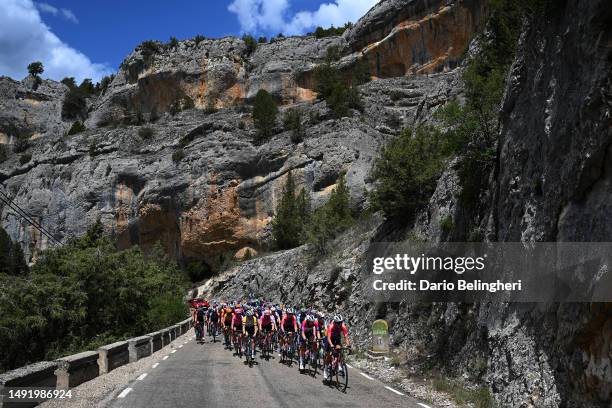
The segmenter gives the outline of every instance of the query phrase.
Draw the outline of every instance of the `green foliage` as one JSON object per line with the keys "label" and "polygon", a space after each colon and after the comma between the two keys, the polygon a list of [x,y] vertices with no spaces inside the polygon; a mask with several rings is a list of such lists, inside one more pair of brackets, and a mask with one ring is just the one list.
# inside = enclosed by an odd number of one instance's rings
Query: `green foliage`
{"label": "green foliage", "polygon": [[453,219],[451,215],[446,216],[440,220],[440,227],[443,233],[446,235],[450,234],[452,231],[454,226]]}
{"label": "green foliage", "polygon": [[6,144],[0,144],[0,164],[8,159],[9,151],[9,150]]}
{"label": "green foliage", "polygon": [[342,176],[336,186],[332,191],[326,204],[314,211],[307,230],[308,242],[315,252],[321,254],[327,252],[328,243],[353,223],[353,219],[350,208],[350,192],[346,184],[345,177]]}
{"label": "green foliage", "polygon": [[26,151],[30,146],[30,143],[27,137],[20,136],[15,139],[13,146],[13,152],[17,153],[21,153]]}
{"label": "green foliage", "polygon": [[204,110],[205,113],[208,114],[212,114],[216,112],[217,112],[218,109],[217,109],[214,101],[212,100],[208,102]]}
{"label": "green foliage", "polygon": [[139,128],[138,133],[138,134],[142,140],[148,140],[152,138],[154,134],[154,132],[152,128],[147,126],[146,126]]}
{"label": "green foliage", "polygon": [[4,229],[0,226],[0,276],[3,274],[14,276],[20,276],[27,273],[28,269],[21,246],[17,243],[12,241],[10,237]]}
{"label": "green foliage", "polygon": [[355,109],[363,112],[363,105],[358,90],[353,86],[348,83],[353,82],[355,85],[366,80],[367,72],[363,68],[361,72],[356,73],[357,76],[347,81],[337,67],[331,63],[339,58],[339,52],[337,47],[332,46],[327,49],[325,62],[317,66],[314,70],[313,76],[315,85],[314,88],[318,96],[326,100],[327,104],[332,111],[335,117],[338,118],[348,115],[350,109]]}
{"label": "green foliage", "polygon": [[305,239],[306,225],[310,211],[310,200],[303,188],[297,195],[295,182],[292,173],[289,171],[276,211],[276,215],[272,223],[272,234],[278,248],[283,249],[287,249],[299,246],[303,243]]}
{"label": "green foliage", "polygon": [[181,161],[185,156],[185,153],[183,149],[181,148],[176,150],[175,150],[172,155],[172,158],[173,162],[177,163]]}
{"label": "green foliage", "polygon": [[44,67],[41,61],[36,61],[31,63],[27,66],[28,73],[33,76],[37,76],[41,75],[44,71]]}
{"label": "green foliage", "polygon": [[194,38],[194,41],[196,45],[197,45],[206,39],[204,36],[200,35],[196,35]]}
{"label": "green foliage", "polygon": [[245,51],[247,55],[251,54],[256,50],[258,43],[253,36],[249,34],[245,34],[244,36],[243,34],[242,40],[245,44]]}
{"label": "green foliage", "polygon": [[337,36],[341,35],[348,29],[352,28],[353,26],[352,22],[347,22],[344,26],[335,28],[332,24],[332,26],[326,29],[325,29],[320,26],[317,27],[313,33],[308,33],[309,36],[314,34],[316,38],[323,38],[333,36]]}
{"label": "green foliage", "polygon": [[73,77],[64,77],[60,82],[70,88],[73,88],[77,87],[75,78]]}
{"label": "green foliage", "polygon": [[82,81],[82,82],[79,86],[79,88],[82,93],[85,97],[88,97],[93,95],[97,92],[96,91],[94,84],[93,84],[91,79],[87,78]]}
{"label": "green foliage", "polygon": [[151,40],[147,40],[140,44],[139,48],[144,57],[149,58],[151,57],[160,51],[160,42]]}
{"label": "green foliage", "polygon": [[419,208],[426,204],[435,189],[435,185],[449,157],[454,152],[449,148],[451,144],[438,129],[430,126],[418,127],[414,133],[410,128],[404,131],[384,148],[380,158],[376,161],[373,174],[377,184],[369,199],[374,210],[383,210],[387,217],[395,217],[399,216],[409,219],[413,216]]}
{"label": "green foliage", "polygon": [[258,137],[260,140],[265,139],[271,136],[276,122],[276,117],[278,113],[278,108],[272,96],[264,89],[260,89],[256,95],[253,107],[253,111],[252,115],[255,127],[258,131]]}
{"label": "green foliage", "polygon": [[242,258],[242,261],[246,261],[252,259],[253,256],[250,249],[247,248]]}
{"label": "green foliage", "polygon": [[267,38],[264,36],[260,36],[258,39],[258,43],[260,44],[264,44],[268,42]]}
{"label": "green foliage", "polygon": [[177,38],[173,36],[171,36],[167,45],[168,45],[168,48],[172,49],[177,47],[179,44],[179,42]]}
{"label": "green foliage", "polygon": [[87,94],[79,87],[74,86],[69,89],[64,98],[62,106],[62,119],[67,120],[77,119],[84,120],[87,116],[87,105],[86,98]]}
{"label": "green foliage", "polygon": [[70,135],[72,135],[77,134],[86,130],[86,128],[83,124],[83,123],[79,121],[75,121],[72,125],[67,134]]}
{"label": "green foliage", "polygon": [[95,89],[95,93],[98,94],[103,94],[108,88],[110,84],[113,80],[115,76],[116,75],[112,74],[109,76],[105,76],[96,84]]}
{"label": "green foliage", "polygon": [[169,108],[169,112],[173,115],[175,115],[184,110],[192,109],[195,105],[193,101],[190,97],[186,95],[177,96]]}
{"label": "green foliage", "polygon": [[435,390],[448,394],[457,404],[462,405],[470,404],[476,408],[495,408],[497,405],[489,390],[483,387],[475,389],[471,389],[467,388],[457,381],[444,378],[441,375],[433,379],[432,384]]}
{"label": "green foliage", "polygon": [[96,223],[85,236],[62,247],[44,251],[30,273],[22,277],[10,277],[0,273],[0,341],[0,371],[10,369],[44,359],[53,359],[63,355],[94,348],[99,345],[153,331],[186,318],[186,308],[181,298],[187,286],[183,274],[177,270],[176,265],[163,256],[160,247],[155,248],[147,257],[138,247],[119,252],[108,238],[103,237],[101,225]]}
{"label": "green foliage", "polygon": [[294,143],[298,143],[303,140],[302,117],[300,110],[296,108],[293,108],[286,111],[283,120],[283,126],[286,131],[291,131],[291,141]]}
{"label": "green foliage", "polygon": [[243,130],[247,127],[246,126],[245,122],[241,120],[238,124],[238,128],[241,130]]}
{"label": "green foliage", "polygon": [[22,165],[27,163],[31,161],[32,156],[31,153],[24,153],[19,157],[19,161]]}

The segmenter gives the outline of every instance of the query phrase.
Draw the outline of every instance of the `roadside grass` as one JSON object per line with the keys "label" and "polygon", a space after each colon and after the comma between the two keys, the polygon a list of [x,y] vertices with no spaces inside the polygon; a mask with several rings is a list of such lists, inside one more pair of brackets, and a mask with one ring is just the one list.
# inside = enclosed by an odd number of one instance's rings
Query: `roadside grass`
{"label": "roadside grass", "polygon": [[474,389],[470,389],[464,386],[457,381],[444,378],[442,376],[438,376],[432,380],[432,385],[435,390],[441,392],[448,394],[458,405],[465,405],[469,403],[475,408],[496,408],[497,406],[489,390],[485,387],[481,387]]}

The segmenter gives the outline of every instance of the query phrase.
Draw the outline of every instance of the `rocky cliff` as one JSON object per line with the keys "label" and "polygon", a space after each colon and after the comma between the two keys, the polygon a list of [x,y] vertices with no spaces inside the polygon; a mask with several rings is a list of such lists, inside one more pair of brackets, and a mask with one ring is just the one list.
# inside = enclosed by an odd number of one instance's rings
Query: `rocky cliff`
{"label": "rocky cliff", "polygon": [[565,0],[524,23],[517,56],[512,66],[501,111],[501,126],[496,169],[489,175],[481,175],[491,181],[484,199],[488,208],[479,220],[462,220],[463,212],[458,197],[462,189],[453,161],[440,179],[428,206],[408,229],[395,230],[376,217],[360,223],[338,239],[326,257],[318,260],[305,247],[252,260],[208,282],[205,289],[218,296],[239,296],[243,293],[260,293],[290,302],[313,304],[326,311],[338,310],[348,316],[355,336],[362,345],[369,344],[368,323],[377,318],[387,318],[392,328],[392,344],[405,353],[407,370],[419,374],[433,370],[487,384],[501,407],[608,407],[612,398],[611,310],[609,304],[375,304],[363,297],[362,269],[365,264],[364,253],[374,241],[417,239],[436,241],[447,239],[440,230],[440,221],[450,215],[456,225],[466,222],[481,226],[491,241],[607,241],[612,240],[609,217],[610,156],[612,93],[612,15],[605,1],[582,2]]}
{"label": "rocky cliff", "polygon": [[[99,218],[124,247],[135,244],[147,246],[161,239],[170,253],[183,260],[198,259],[214,264],[218,257],[247,246],[257,249],[266,246],[279,189],[289,170],[311,191],[314,204],[322,203],[341,173],[346,173],[355,208],[364,204],[364,193],[369,187],[368,174],[379,148],[402,128],[428,120],[432,111],[459,93],[458,74],[447,61],[460,57],[480,24],[483,5],[479,2],[429,2],[404,0],[383,2],[344,35],[318,39],[312,36],[275,39],[249,53],[243,40],[234,38],[184,40],[174,45],[146,41],[127,57],[109,87],[99,96],[88,101],[87,131],[70,137],[64,134],[71,124],[61,120],[61,102],[67,86],[47,80],[34,92],[26,81],[2,80],[3,117],[0,126],[5,143],[15,136],[32,138],[31,161],[21,164],[16,155],[1,165],[0,181],[14,200],[59,239],[83,233],[87,225]],[[310,73],[322,61],[330,45],[342,50],[339,65],[347,70],[359,60],[377,61],[372,76],[384,78],[365,85],[360,89],[366,109],[339,120],[333,118],[324,101],[316,99]],[[256,144],[249,104],[257,90],[266,88],[284,108],[299,107],[307,121],[303,143],[292,144],[289,133],[279,127],[274,137],[262,144]],[[37,252],[49,246],[48,240],[5,207],[0,218],[12,237],[22,243],[31,261]],[[153,136],[144,140],[137,134],[144,123],[153,130]],[[407,69],[401,72],[391,67],[392,59],[405,59]],[[406,72],[441,72],[407,78]],[[173,153],[180,150],[185,158],[173,160]],[[390,11],[402,17],[396,22]]]}

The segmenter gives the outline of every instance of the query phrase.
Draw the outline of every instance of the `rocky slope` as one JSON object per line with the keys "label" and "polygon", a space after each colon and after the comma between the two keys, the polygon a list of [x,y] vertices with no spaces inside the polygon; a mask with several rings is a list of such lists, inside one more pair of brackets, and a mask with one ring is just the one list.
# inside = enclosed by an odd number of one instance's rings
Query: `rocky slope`
{"label": "rocky slope", "polygon": [[[428,120],[433,110],[460,92],[457,71],[415,77],[382,79],[363,86],[361,91],[366,110],[340,120],[333,119],[324,102],[315,99],[309,72],[323,61],[327,48],[336,44],[345,56],[337,63],[344,69],[382,47],[387,50],[379,68],[384,71],[391,52],[398,58],[416,51],[421,57],[409,67],[436,66],[422,72],[447,71],[451,66],[439,58],[464,51],[480,20],[480,2],[428,2],[406,0],[383,2],[342,37],[315,38],[311,36],[276,39],[248,54],[243,40],[235,38],[185,40],[172,47],[156,42],[143,43],[127,58],[107,90],[89,103],[88,131],[72,136],[63,136],[70,123],[61,122],[61,102],[66,86],[48,80],[36,91],[27,91],[29,83],[3,79],[2,102],[6,107],[0,127],[6,141],[16,135],[34,138],[45,136],[31,148],[32,160],[22,165],[15,156],[0,167],[0,181],[14,200],[59,239],[80,234],[99,217],[123,246],[138,244],[147,246],[160,239],[171,254],[182,260],[199,259],[215,265],[220,257],[248,246],[257,249],[267,246],[269,224],[285,174],[291,170],[311,192],[315,204],[323,201],[341,173],[346,173],[355,207],[362,206],[369,185],[368,174],[379,147],[400,129]],[[261,87],[272,93],[281,105],[300,107],[307,122],[303,143],[291,144],[289,134],[279,127],[276,136],[258,146],[247,104]],[[12,237],[22,243],[30,260],[49,245],[46,238],[5,208],[1,216],[2,223]],[[418,40],[421,25],[445,40],[438,43]],[[153,136],[145,141],[137,135],[143,120],[153,131]],[[401,10],[402,21],[393,21],[385,10]],[[173,152],[183,151],[184,159],[172,161]],[[352,51],[366,43],[370,44],[364,52]]]}
{"label": "rocky slope", "polygon": [[[355,336],[362,345],[369,345],[368,324],[377,318],[387,318],[392,328],[392,343],[405,353],[407,367],[417,375],[439,369],[449,375],[487,384],[502,407],[608,407],[612,398],[612,317],[610,304],[374,304],[363,296],[362,270],[366,262],[363,255],[373,242],[402,239],[441,240],[440,221],[449,214],[458,225],[463,213],[457,198],[461,188],[452,162],[441,178],[428,206],[408,230],[390,231],[387,224],[376,218],[360,223],[337,240],[327,257],[318,260],[305,247],[252,260],[208,282],[205,289],[216,296],[231,297],[253,292],[290,302],[311,304],[326,311],[338,310],[348,316]],[[490,179],[486,213],[478,222],[491,241],[610,241],[612,225],[609,220],[612,87],[612,14],[604,1],[587,2],[567,1],[526,23],[521,37],[518,55],[509,76],[501,114],[502,122],[497,166]]]}

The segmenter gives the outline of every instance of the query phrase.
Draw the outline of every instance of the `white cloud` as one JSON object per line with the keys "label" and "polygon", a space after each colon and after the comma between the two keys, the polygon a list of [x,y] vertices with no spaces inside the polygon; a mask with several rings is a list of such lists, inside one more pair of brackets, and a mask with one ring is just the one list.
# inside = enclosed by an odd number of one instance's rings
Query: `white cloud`
{"label": "white cloud", "polygon": [[321,4],[316,11],[300,11],[291,16],[286,15],[290,5],[290,0],[233,0],[227,10],[237,15],[242,31],[246,33],[276,33],[281,32],[288,35],[298,35],[311,31],[318,26],[326,28],[332,25],[337,27],[343,25],[347,22],[355,22],[380,0],[334,0],[330,2]]}
{"label": "white cloud", "polygon": [[[103,76],[111,73],[112,69],[105,64],[92,63],[87,56],[61,41],[42,20],[38,9],[31,0],[1,0],[0,5],[0,75],[6,75],[19,79],[27,75],[27,66],[30,62],[38,60],[43,62],[45,70],[43,76],[58,80],[67,76],[74,76],[79,82],[85,78],[91,78],[96,82]],[[64,11],[60,10],[55,12],[65,15]],[[44,6],[40,3],[39,8]]]}
{"label": "white cloud", "polygon": [[75,14],[71,10],[64,8],[59,9],[47,3],[41,2],[34,3],[39,10],[39,11],[50,14],[54,16],[60,15],[67,20],[78,24],[78,20]]}

